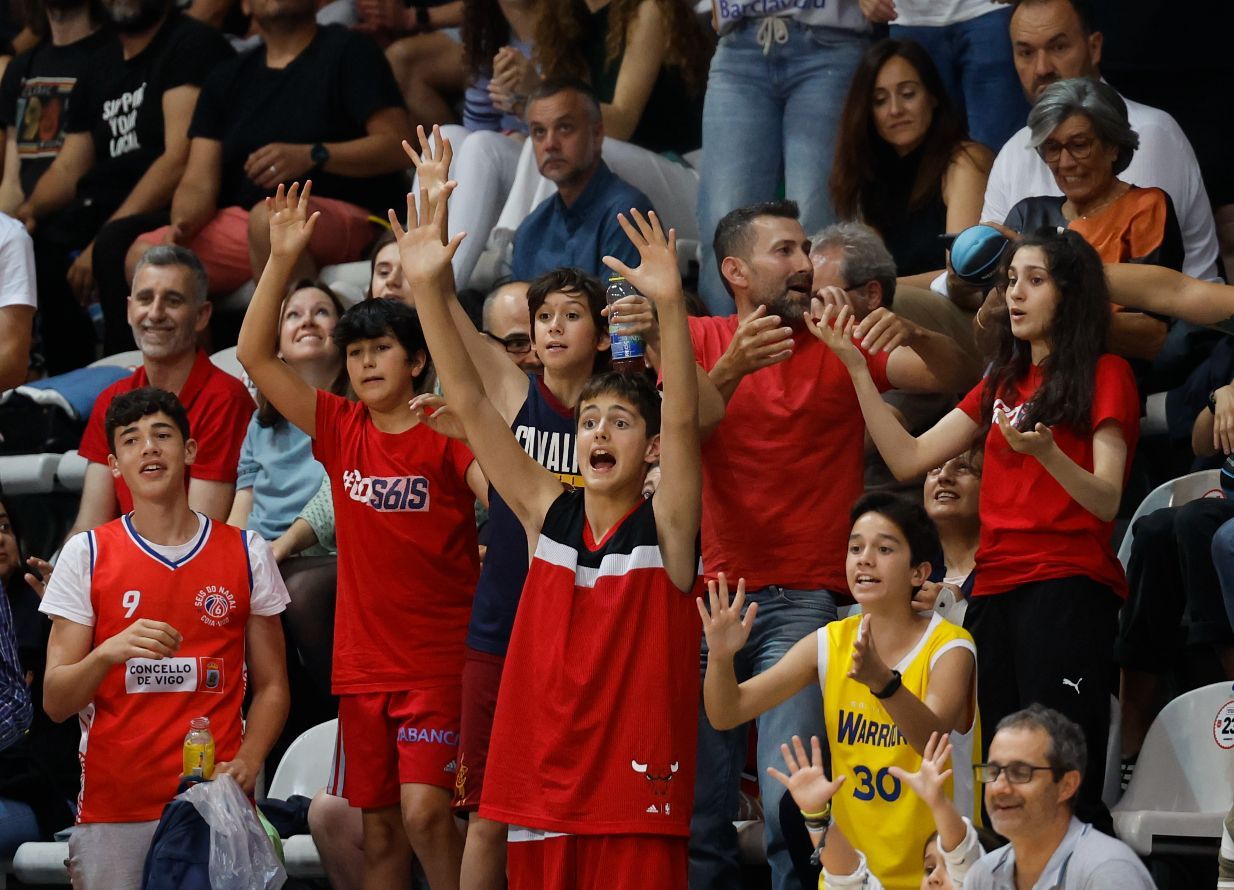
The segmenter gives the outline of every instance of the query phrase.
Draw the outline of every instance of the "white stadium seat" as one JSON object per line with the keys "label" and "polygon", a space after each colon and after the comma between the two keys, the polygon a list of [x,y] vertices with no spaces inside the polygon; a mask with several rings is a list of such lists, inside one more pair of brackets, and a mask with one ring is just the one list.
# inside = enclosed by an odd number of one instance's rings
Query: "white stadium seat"
{"label": "white stadium seat", "polygon": [[1234,791],[1234,687],[1224,681],[1185,693],[1167,704],[1154,721],[1146,737],[1130,785],[1112,813],[1117,835],[1141,855],[1165,852],[1197,852],[1195,842],[1212,839],[1214,850]]}

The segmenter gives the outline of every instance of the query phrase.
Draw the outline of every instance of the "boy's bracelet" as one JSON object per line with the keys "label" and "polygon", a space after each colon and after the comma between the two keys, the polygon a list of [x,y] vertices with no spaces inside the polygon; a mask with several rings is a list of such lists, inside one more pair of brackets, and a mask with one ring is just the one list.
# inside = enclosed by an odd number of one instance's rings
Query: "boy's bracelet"
{"label": "boy's bracelet", "polygon": [[809,813],[803,810],[800,811],[806,827],[809,831],[820,832],[826,832],[831,822],[831,807],[830,802],[822,810],[816,813]]}

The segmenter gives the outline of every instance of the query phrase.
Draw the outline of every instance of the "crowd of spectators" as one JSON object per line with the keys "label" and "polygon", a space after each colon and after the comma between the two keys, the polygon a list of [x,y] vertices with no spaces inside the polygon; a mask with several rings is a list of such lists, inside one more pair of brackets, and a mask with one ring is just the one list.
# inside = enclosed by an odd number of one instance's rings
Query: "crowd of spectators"
{"label": "crowd of spectators", "polygon": [[[124,809],[116,777],[95,780],[114,720],[144,713],[125,694],[119,636],[132,665],[204,644],[142,611],[127,590],[119,613],[101,603],[105,583],[123,584],[126,540],[169,568],[246,553],[248,618],[258,697],[251,738],[220,729],[220,762],[248,792],[300,731],[339,715],[340,744],[330,781],[306,815],[332,887],[410,886],[413,862],[433,887],[739,886],[738,816],[756,796],[771,887],[1154,886],[1143,863],[1113,837],[1106,753],[1115,750],[1126,789],[1155,716],[1178,693],[1234,673],[1234,500],[1211,496],[1131,517],[1153,487],[1234,456],[1234,336],[1216,324],[1234,314],[1224,277],[1234,246],[1232,174],[1194,95],[1223,96],[1234,70],[1213,57],[1196,83],[1132,61],[1132,48],[1189,53],[1163,0],[1129,13],[1114,0],[713,0],[468,0],[406,5],[389,0],[29,0],[0,19],[0,391],[27,384],[90,398],[79,418],[82,492],[47,554],[24,551],[22,499],[0,494],[0,858],[73,824],[74,885],[118,888],[151,832],[110,836],[106,825],[148,823],[149,809]],[[983,222],[1007,240],[995,275],[979,283],[952,267],[954,236]],[[609,369],[616,334],[643,337],[648,372]],[[625,277],[640,293],[606,306],[608,279]],[[1218,33],[1232,16],[1213,0],[1204,30]],[[594,605],[597,591],[631,603],[626,616]],[[13,432],[4,397],[0,397],[0,452]],[[94,363],[129,352],[131,373]],[[239,336],[221,317],[247,305]],[[1126,566],[1114,556],[1122,534],[1133,536]],[[142,720],[151,740],[170,709]],[[210,356],[233,346],[240,369]]]}

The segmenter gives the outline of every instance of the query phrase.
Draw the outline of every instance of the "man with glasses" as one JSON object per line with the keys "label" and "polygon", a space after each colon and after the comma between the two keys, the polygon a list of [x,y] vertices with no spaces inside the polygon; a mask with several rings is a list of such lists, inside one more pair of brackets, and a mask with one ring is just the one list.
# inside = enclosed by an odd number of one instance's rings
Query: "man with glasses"
{"label": "man with glasses", "polygon": [[[1192,146],[1174,119],[1164,111],[1125,99],[1130,126],[1139,135],[1140,145],[1122,178],[1141,187],[1157,186],[1169,194],[1177,213],[1185,250],[1184,272],[1196,278],[1215,280],[1218,246],[1212,212]],[[1079,77],[1099,79],[1103,40],[1084,0],[1020,0],[1012,15],[1010,29],[1014,63],[1027,99],[1035,104],[1048,86],[1057,81]],[[1026,197],[1062,194],[1045,161],[1029,149],[1031,132],[1024,126],[1003,147],[996,158],[988,180],[981,219],[999,221],[1006,220],[1013,206]]]}
{"label": "man with glasses", "polygon": [[1154,884],[1147,870],[1128,846],[1074,817],[1074,807],[1086,760],[1086,744],[1081,727],[1057,711],[1035,704],[1007,716],[999,723],[988,752],[989,762],[975,765],[976,779],[984,784],[984,799],[993,829],[1010,840],[1009,845],[986,854],[973,867],[964,880],[965,890],[1070,890],[1084,888],[1118,888],[1122,890],[1154,890]]}
{"label": "man with glasses", "polygon": [[527,294],[529,285],[523,281],[510,281],[496,287],[485,300],[482,307],[482,331],[496,347],[503,350],[518,367],[529,374],[542,372],[543,365],[532,345],[530,329],[531,325]]}

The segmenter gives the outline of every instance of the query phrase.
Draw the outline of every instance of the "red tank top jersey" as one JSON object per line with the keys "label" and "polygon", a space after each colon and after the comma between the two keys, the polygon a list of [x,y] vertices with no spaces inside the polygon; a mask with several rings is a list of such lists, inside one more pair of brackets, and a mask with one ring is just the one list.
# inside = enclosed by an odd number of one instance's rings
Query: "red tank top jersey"
{"label": "red tank top jersey", "polygon": [[651,500],[642,501],[599,544],[593,543],[584,513],[584,492],[564,492],[548,510],[524,587],[505,664],[492,733],[480,815],[521,827],[580,834],[646,834],[688,836],[693,796],[699,686],[698,656],[701,628],[692,592],[679,591],[663,568]]}
{"label": "red tank top jersey", "polygon": [[464,477],[474,457],[466,445],[436,433],[422,423],[398,435],[377,430],[365,406],[325,392],[318,392],[313,450],[330,478],[339,557],[332,682],[335,694],[405,690],[459,684],[472,599],[479,573],[474,495]]}
{"label": "red tank top jersey", "polygon": [[133,822],[159,819],[164,805],[175,795],[182,768],[182,746],[192,717],[207,716],[216,745],[216,763],[233,759],[241,743],[245,669],[245,630],[249,615],[252,577],[244,531],[207,519],[194,549],[174,564],[148,547],[136,534],[127,515],[90,531],[91,565],[90,595],[95,617],[93,647],[142,618],[167,622],[184,637],[175,657],[160,659],[133,658],[109,671],[82,717],[81,751],[83,775],[78,822]]}

